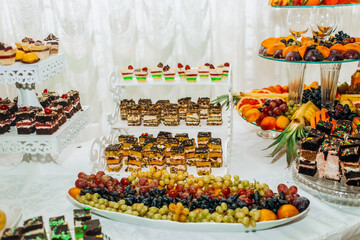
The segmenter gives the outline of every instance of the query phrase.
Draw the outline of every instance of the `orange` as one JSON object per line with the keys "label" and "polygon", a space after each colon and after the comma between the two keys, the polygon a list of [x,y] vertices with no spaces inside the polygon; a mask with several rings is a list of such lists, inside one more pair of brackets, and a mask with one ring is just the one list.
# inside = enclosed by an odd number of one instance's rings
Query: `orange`
{"label": "orange", "polygon": [[277,215],[279,219],[288,218],[298,215],[299,213],[298,209],[294,206],[290,204],[283,204],[278,210]]}
{"label": "orange", "polygon": [[261,113],[258,109],[251,109],[247,111],[244,115],[244,116],[248,123],[249,122],[254,122],[260,117]]}
{"label": "orange", "polygon": [[263,105],[258,104],[260,105],[253,105],[247,104],[242,106],[241,106],[238,111],[239,112],[243,115],[245,115],[246,112],[251,109],[256,108],[256,109],[262,106]]}
{"label": "orange", "polygon": [[276,220],[278,219],[276,214],[272,211],[267,209],[261,209],[260,212],[260,217],[259,222],[265,221],[269,221]]}
{"label": "orange", "polygon": [[68,192],[71,197],[75,199],[76,199],[76,197],[80,195],[80,193],[81,189],[76,187],[71,187],[73,188],[70,188]]}
{"label": "orange", "polygon": [[276,130],[281,131],[285,129],[288,125],[290,122],[288,118],[282,115],[278,117],[276,121],[275,128]]}

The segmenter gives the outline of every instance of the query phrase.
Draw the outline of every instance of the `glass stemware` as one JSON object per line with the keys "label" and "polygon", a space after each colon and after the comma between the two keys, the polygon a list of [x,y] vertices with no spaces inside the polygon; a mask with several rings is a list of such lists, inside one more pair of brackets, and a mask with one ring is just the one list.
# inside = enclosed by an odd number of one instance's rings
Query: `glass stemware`
{"label": "glass stemware", "polygon": [[290,9],[288,13],[287,18],[287,22],[290,33],[295,37],[297,41],[301,41],[302,34],[306,33],[308,31],[311,20],[311,11],[308,9]]}
{"label": "glass stemware", "polygon": [[329,36],[337,29],[339,22],[339,15],[335,8],[322,8],[316,10],[311,19],[311,27],[313,35],[317,38],[318,42],[319,43],[328,40]]}

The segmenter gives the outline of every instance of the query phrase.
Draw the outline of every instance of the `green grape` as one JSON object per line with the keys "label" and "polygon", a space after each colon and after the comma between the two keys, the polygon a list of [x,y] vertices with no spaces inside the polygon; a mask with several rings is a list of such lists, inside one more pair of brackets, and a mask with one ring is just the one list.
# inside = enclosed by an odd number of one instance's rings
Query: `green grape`
{"label": "green grape", "polygon": [[221,206],[217,206],[216,208],[216,212],[220,214],[223,213],[223,210]]}
{"label": "green grape", "polygon": [[100,204],[98,203],[97,202],[94,206],[94,207],[99,209],[100,208]]}
{"label": "green grape", "polygon": [[153,218],[154,214],[153,212],[149,212],[147,213],[148,217],[149,218]]}
{"label": "green grape", "polygon": [[240,183],[242,183],[244,187],[249,186],[249,181],[248,180],[244,180]]}
{"label": "green grape", "polygon": [[241,183],[238,185],[238,189],[245,189],[244,185]]}
{"label": "green grape", "polygon": [[167,205],[163,205],[162,207],[167,213],[168,209],[168,206]]}
{"label": "green grape", "polygon": [[189,213],[189,217],[194,218],[196,218],[197,214],[197,213],[193,211]]}
{"label": "green grape", "polygon": [[111,208],[112,213],[113,212],[117,212],[117,210],[113,208]]}
{"label": "green grape", "polygon": [[210,222],[212,218],[213,217],[209,214],[208,214],[205,219],[206,219],[207,222]]}
{"label": "green grape", "polygon": [[249,212],[249,216],[253,217],[255,213],[257,210],[256,209],[253,209]]}
{"label": "green grape", "polygon": [[106,208],[107,207],[103,204],[99,206],[101,207],[100,208],[101,210],[105,210]]}
{"label": "green grape", "polygon": [[203,211],[202,209],[202,213],[205,217],[206,216],[209,214],[209,210],[208,209],[204,209]]}
{"label": "green grape", "polygon": [[104,204],[104,200],[106,200],[102,198],[101,199],[100,198],[98,202],[101,206],[101,204]]}
{"label": "green grape", "polygon": [[111,211],[111,208],[110,207],[106,207],[106,209],[104,210]]}
{"label": "green grape", "polygon": [[228,207],[226,203],[222,202],[224,203],[221,203],[221,207],[223,211],[226,211]]}
{"label": "green grape", "polygon": [[82,203],[85,202],[86,198],[85,196],[81,196],[80,199],[81,204]]}
{"label": "green grape", "polygon": [[85,199],[84,204],[88,205],[90,203],[88,202],[90,201],[86,200]]}
{"label": "green grape", "polygon": [[230,221],[230,223],[235,223],[236,222],[234,217],[230,216],[229,215]]}
{"label": "green grape", "polygon": [[133,215],[135,216],[139,216],[140,215],[138,211],[133,211]]}
{"label": "green grape", "polygon": [[249,209],[247,207],[243,207],[241,210],[245,215],[249,214]]}
{"label": "green grape", "polygon": [[160,208],[159,210],[159,214],[164,215],[166,212],[167,211],[163,208]]}
{"label": "green grape", "polygon": [[121,205],[120,208],[122,211],[126,211],[127,210],[127,206],[125,205]]}
{"label": "green grape", "polygon": [[153,219],[158,220],[159,220],[163,217],[158,213],[156,213],[155,215],[154,213]]}
{"label": "green grape", "polygon": [[250,221],[249,216],[248,218],[247,216],[243,218],[242,222],[243,224],[246,228],[249,227],[250,223]]}
{"label": "green grape", "polygon": [[104,199],[104,205],[108,206],[106,205],[108,205],[108,200]]}
{"label": "green grape", "polygon": [[228,209],[227,211],[227,215],[232,216],[234,216],[235,212],[233,209]]}
{"label": "green grape", "polygon": [[136,207],[136,209],[139,213],[141,210],[144,206],[144,204],[140,203],[142,204],[138,204]]}
{"label": "green grape", "polygon": [[120,213],[122,213],[124,212],[120,209],[118,209],[119,214]]}
{"label": "green grape", "polygon": [[118,209],[120,206],[116,201],[113,205],[114,210],[115,209]]}
{"label": "green grape", "polygon": [[120,206],[125,205],[125,200],[123,199],[119,201],[118,202]]}
{"label": "green grape", "polygon": [[261,218],[260,217],[261,214],[259,210],[255,212],[253,217],[251,218],[255,220],[253,221],[257,221]]}
{"label": "green grape", "polygon": [[256,227],[256,221],[252,219],[250,220],[250,224],[252,227]]}
{"label": "green grape", "polygon": [[157,214],[158,208],[154,207],[150,207],[149,211],[155,214],[156,212]]}
{"label": "green grape", "polygon": [[167,215],[167,220],[171,220],[170,221],[172,220],[172,215]]}
{"label": "green grape", "polygon": [[229,174],[225,174],[223,178],[225,180],[231,180],[231,175]]}
{"label": "green grape", "polygon": [[259,193],[263,198],[265,195],[265,191],[264,190],[260,190]]}
{"label": "green grape", "polygon": [[90,200],[92,197],[90,193],[86,193],[85,196],[86,200]]}
{"label": "green grape", "polygon": [[90,201],[89,204],[91,207],[94,207],[95,203],[94,201]]}
{"label": "green grape", "polygon": [[246,216],[245,215],[243,212],[239,211],[240,212],[236,212],[234,216],[235,216],[236,219],[242,219]]}
{"label": "green grape", "polygon": [[163,215],[162,218],[162,220],[167,220],[167,216],[165,215]]}
{"label": "green grape", "polygon": [[127,210],[123,213],[130,215],[132,214],[132,211],[131,210]]}
{"label": "green grape", "polygon": [[229,223],[230,221],[229,215],[228,217],[227,215],[223,217],[223,222],[225,223]]}
{"label": "green grape", "polygon": [[224,183],[225,186],[228,187],[231,185],[231,181],[227,180],[225,180]]}
{"label": "green grape", "polygon": [[216,215],[215,222],[217,222],[219,223],[223,221],[223,216],[222,215],[218,215],[217,217]]}
{"label": "green grape", "polygon": [[233,177],[235,181],[239,181],[239,176],[238,175],[234,175]]}

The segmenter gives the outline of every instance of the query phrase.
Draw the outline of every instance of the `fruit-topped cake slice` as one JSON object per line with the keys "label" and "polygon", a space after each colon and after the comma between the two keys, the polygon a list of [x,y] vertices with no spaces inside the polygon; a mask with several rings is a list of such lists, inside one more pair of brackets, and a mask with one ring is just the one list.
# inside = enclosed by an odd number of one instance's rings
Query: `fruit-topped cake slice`
{"label": "fruit-topped cake slice", "polygon": [[191,103],[188,108],[188,109],[185,120],[187,126],[198,126],[200,123],[200,108],[198,104],[192,103]]}
{"label": "fruit-topped cake slice", "polygon": [[59,39],[53,34],[49,34],[44,40],[48,46],[49,44],[50,46],[50,54],[57,54],[59,49]]}
{"label": "fruit-topped cake slice", "polygon": [[[344,141],[338,138],[330,137],[325,139],[321,146],[319,151],[316,157],[316,166],[319,173],[319,177],[339,181],[341,177],[340,168],[340,162],[339,158],[340,148]],[[303,165],[303,173],[312,176],[316,173],[316,168],[309,166]],[[299,170],[300,173],[300,167]]]}
{"label": "fruit-topped cake slice", "polygon": [[207,122],[207,125],[222,125],[223,121],[222,120],[222,107],[220,103],[211,103],[209,106]]}
{"label": "fruit-topped cake slice", "polygon": [[207,63],[203,66],[198,67],[198,73],[200,78],[203,79],[207,79],[209,76],[210,65],[211,64]]}
{"label": "fruit-topped cake slice", "polygon": [[177,126],[180,124],[179,109],[179,105],[177,104],[170,104],[163,109],[163,122],[165,126]]}
{"label": "fruit-topped cake slice", "polygon": [[0,65],[11,65],[15,63],[15,58],[17,49],[12,47],[13,46],[8,46],[3,43],[0,42]]}
{"label": "fruit-topped cake slice", "polygon": [[161,121],[161,113],[160,108],[156,105],[149,105],[148,108],[144,109],[143,114],[143,125],[146,126],[159,126],[159,125]]}
{"label": "fruit-topped cake slice", "polygon": [[199,105],[200,109],[200,118],[203,119],[207,119],[208,117],[208,111],[210,107],[210,98],[206,97],[201,97],[199,98],[198,99],[197,104]]}
{"label": "fruit-topped cake slice", "polygon": [[130,147],[127,165],[126,172],[136,172],[140,170],[144,164],[143,153],[143,147],[138,145],[134,145]]}
{"label": "fruit-topped cake slice", "polygon": [[148,73],[148,68],[146,67],[142,67],[144,68],[138,68],[134,70],[135,78],[136,76],[137,81],[142,82],[146,82],[147,77]]}
{"label": "fruit-topped cake slice", "polygon": [[122,68],[121,67],[120,72],[124,80],[132,80],[133,78],[134,69],[132,65],[127,66],[129,67]]}
{"label": "fruit-topped cake slice", "polygon": [[180,143],[184,141],[189,139],[188,133],[178,133],[175,135],[175,139],[176,137],[178,139]]}
{"label": "fruit-topped cake slice", "polygon": [[36,130],[36,134],[39,135],[50,135],[54,133],[59,129],[58,118],[57,113],[50,108],[45,108],[44,111],[40,112],[36,114],[36,126],[35,124]]}
{"label": "fruit-topped cake slice", "polygon": [[175,68],[171,68],[167,65],[163,67],[163,72],[165,80],[166,81],[174,81],[176,72],[176,69]]}
{"label": "fruit-topped cake slice", "polygon": [[185,154],[184,147],[180,146],[172,146],[169,152],[170,153],[169,160],[170,171],[171,173],[175,173],[178,171],[184,171],[184,173],[187,169]]}
{"label": "fruit-topped cake slice", "polygon": [[[32,236],[38,236],[36,235],[43,236],[41,235],[46,236],[43,220],[42,216],[38,216],[30,219],[25,220],[23,224],[24,228],[24,236],[22,236],[26,239],[37,239],[35,238],[29,238]],[[28,236],[28,238],[25,238],[25,236]],[[46,239],[45,237],[44,239]]]}
{"label": "fruit-topped cake slice", "polygon": [[53,104],[55,107],[59,105],[61,105],[63,108],[64,113],[66,114],[67,118],[71,118],[74,114],[74,109],[72,103],[67,94],[63,94],[60,98],[54,101]]}
{"label": "fruit-topped cake slice", "polygon": [[207,146],[209,140],[212,136],[211,132],[199,132],[197,136],[197,142],[199,147],[202,147]]}
{"label": "fruit-topped cake slice", "polygon": [[70,100],[72,103],[74,108],[74,112],[77,112],[82,109],[82,107],[80,101],[80,96],[78,91],[74,90],[70,90],[67,94],[68,95]]}
{"label": "fruit-topped cake slice", "polygon": [[15,45],[17,46],[21,45],[21,49],[19,49],[25,52],[25,53],[29,53],[30,51],[30,44],[33,44],[34,43],[33,39],[28,37],[24,37],[22,40],[22,42]]}
{"label": "fruit-topped cake slice", "polygon": [[30,46],[30,50],[31,52],[36,54],[38,58],[42,60],[45,59],[49,57],[50,51],[51,46],[43,43],[43,42],[39,40],[32,44]]}
{"label": "fruit-topped cake slice", "polygon": [[188,110],[188,106],[191,102],[191,97],[185,97],[187,98],[182,98],[178,99],[179,109],[179,115],[180,119],[185,119],[186,117],[187,112]]}
{"label": "fruit-topped cake slice", "polygon": [[59,126],[59,127],[63,125],[67,120],[67,118],[65,114],[64,113],[63,107],[60,105],[55,106],[57,107],[51,107],[50,109],[57,114],[58,119],[57,119]]}
{"label": "fruit-topped cake slice", "polygon": [[44,89],[42,95],[42,96],[47,97],[51,98],[50,99],[50,101],[54,101],[60,98],[60,95],[56,92],[52,91],[48,91],[48,89]]}
{"label": "fruit-topped cake slice", "polygon": [[160,62],[157,66],[152,67],[151,66],[149,70],[151,75],[154,80],[158,80],[162,78],[163,74],[163,69],[164,65]]}
{"label": "fruit-topped cake slice", "polygon": [[48,96],[42,96],[38,98],[38,100],[40,104],[43,108],[47,108],[51,107],[51,98]]}
{"label": "fruit-topped cake slice", "polygon": [[223,72],[222,74],[222,78],[227,78],[229,73],[230,65],[227,61],[226,63],[218,65],[217,68],[222,68]]}
{"label": "fruit-topped cake slice", "polygon": [[11,103],[11,101],[8,97],[4,98],[4,99],[0,97],[0,104],[2,105],[3,104],[7,104]]}
{"label": "fruit-topped cake slice", "polygon": [[127,118],[128,126],[140,126],[141,124],[141,107],[138,105],[132,105],[128,110]]}
{"label": "fruit-topped cake slice", "polygon": [[121,120],[126,120],[127,118],[127,117],[129,110],[131,107],[132,106],[136,105],[135,101],[132,99],[125,99],[120,102],[120,110]]}
{"label": "fruit-topped cake slice", "polygon": [[209,67],[209,72],[211,80],[212,81],[221,81],[223,73],[223,68],[216,68],[211,64]]}
{"label": "fruit-topped cake slice", "polygon": [[0,106],[0,134],[3,134],[9,131],[10,131],[11,122],[10,117],[11,115],[8,106],[9,105],[3,104],[1,105]]}
{"label": "fruit-topped cake slice", "polygon": [[187,81],[191,82],[195,82],[197,80],[198,72],[197,68],[192,68],[188,65],[186,65],[185,68],[185,74]]}
{"label": "fruit-topped cake slice", "polygon": [[76,239],[80,239],[83,238],[83,229],[82,227],[83,223],[89,220],[91,220],[91,215],[90,208],[86,207],[82,208],[84,209],[75,209],[73,210],[74,220],[74,225],[75,237]]}
{"label": "fruit-topped cake slice", "polygon": [[191,166],[195,166],[195,150],[196,146],[195,141],[194,139],[189,139],[182,142],[181,142],[180,146],[184,147],[186,162],[187,165]]}
{"label": "fruit-topped cake slice", "polygon": [[1,235],[1,240],[21,240],[23,234],[23,230],[25,230],[21,227],[15,227],[13,228],[6,228],[3,232],[2,237]]}
{"label": "fruit-topped cake slice", "polygon": [[185,71],[184,66],[180,63],[178,63],[177,67],[177,71],[180,79],[184,79],[186,78],[185,75]]}
{"label": "fruit-topped cake slice", "polygon": [[28,107],[23,107],[17,111],[15,115],[16,117],[16,123],[17,133],[20,134],[29,134],[34,133],[36,129],[35,126],[36,122],[35,117],[35,111],[32,110]]}

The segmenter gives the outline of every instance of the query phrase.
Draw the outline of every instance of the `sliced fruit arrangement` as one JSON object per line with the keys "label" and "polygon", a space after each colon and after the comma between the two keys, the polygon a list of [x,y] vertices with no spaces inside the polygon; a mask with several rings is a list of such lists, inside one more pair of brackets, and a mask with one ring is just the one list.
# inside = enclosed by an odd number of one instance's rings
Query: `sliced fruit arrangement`
{"label": "sliced fruit arrangement", "polygon": [[280,6],[278,7],[285,6],[308,6],[327,5],[331,5],[346,4],[350,4],[359,3],[359,0],[269,0],[269,2],[268,4],[272,6]]}
{"label": "sliced fruit arrangement", "polygon": [[347,34],[341,31],[334,35],[336,36],[331,36],[328,41],[318,43],[316,39],[314,38],[303,37],[300,42],[295,40],[293,36],[275,38],[273,37],[267,39],[262,42],[259,50],[259,54],[268,57],[279,59],[284,59],[288,61],[308,61],[312,62],[327,61],[336,61],[360,59],[360,38],[351,37]]}
{"label": "sliced fruit arrangement", "polygon": [[69,195],[81,203],[100,209],[158,220],[165,220],[181,222],[210,222],[242,224],[246,227],[255,227],[257,222],[264,221],[270,221],[295,216],[307,209],[310,203],[307,198],[299,196],[296,185],[288,187],[284,184],[279,184],[276,193],[266,184],[255,181],[251,183],[247,180],[240,180],[239,176],[235,175],[213,176],[195,177],[187,173],[179,172],[175,174],[171,174],[165,170],[156,170],[152,168],[146,172],[133,172],[129,177],[124,177],[120,180],[107,175],[102,171],[90,175],[80,172],[73,188],[69,189]]}

